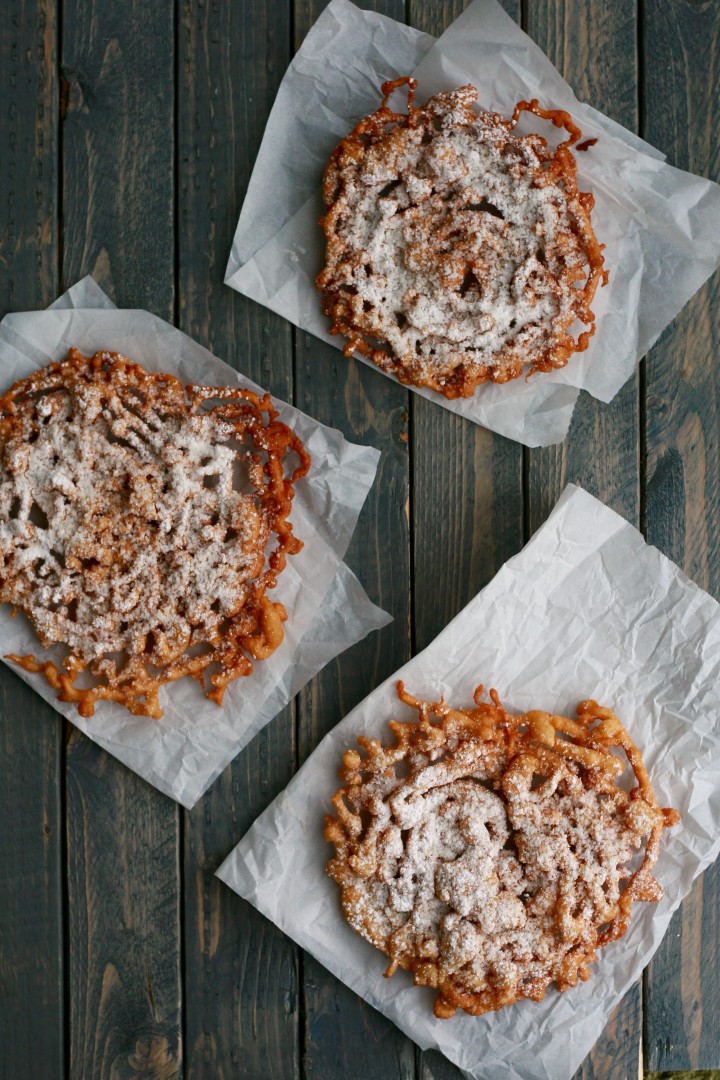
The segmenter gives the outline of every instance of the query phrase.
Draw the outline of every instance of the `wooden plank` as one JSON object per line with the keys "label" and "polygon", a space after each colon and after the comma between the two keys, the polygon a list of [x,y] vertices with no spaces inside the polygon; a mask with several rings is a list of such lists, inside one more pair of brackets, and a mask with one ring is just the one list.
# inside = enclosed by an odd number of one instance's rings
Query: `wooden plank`
{"label": "wooden plank", "polygon": [[693,1070],[691,1071],[675,1071],[653,1072],[646,1072],[644,1076],[644,1080],[719,1080],[720,1074],[717,1070]]}
{"label": "wooden plank", "polygon": [[[348,438],[377,447],[383,453],[378,476],[363,512],[346,560],[357,574],[373,600],[392,613],[396,622],[354,647],[327,667],[299,697],[299,748],[301,760],[309,754],[323,735],[375,686],[408,658],[410,652],[409,459],[407,436],[408,392],[356,360],[346,360],[338,350],[300,332],[296,344],[296,397],[297,405],[324,422],[340,428]],[[333,1076],[361,1077],[365,1080],[410,1080],[414,1075],[414,1047],[395,1026],[366,1005],[311,958],[303,956],[303,1076],[320,1080]],[[295,46],[299,44],[325,4],[320,0],[295,0]],[[403,0],[388,0],[371,6],[401,21],[405,18]]]}
{"label": "wooden plank", "polygon": [[299,1076],[298,1028],[299,1024],[298,949],[281,931],[214,877],[217,867],[268,804],[291,778],[294,760],[294,710],[289,708],[274,719],[218,780],[192,812],[185,815],[184,846],[185,883],[184,936],[185,947],[186,1075],[189,1079],[227,1077],[236,1080],[292,1080]]}
{"label": "wooden plank", "polygon": [[[223,285],[224,271],[237,219],[270,108],[290,56],[290,6],[288,0],[255,6],[252,12],[231,0],[209,5],[185,5],[180,7],[178,124],[179,194],[179,299],[181,328],[277,395],[292,400],[292,334],[288,323]],[[184,920],[186,1075],[193,1080],[233,1077],[239,1080],[290,1080],[299,1074],[299,1034],[298,950],[291,940],[214,877],[215,869],[259,814],[290,779],[295,761],[295,714],[291,706],[278,715],[224,773],[193,812],[184,814]]]}
{"label": "wooden plank", "polygon": [[[638,377],[633,377],[610,405],[603,405],[583,393],[579,398],[568,437],[563,444],[527,451],[528,530],[530,535],[544,522],[568,481],[579,483],[637,525],[640,520]],[[633,0],[611,5],[593,2],[583,5],[545,0],[528,0],[526,30],[564,75],[579,96],[629,128],[637,129],[637,99],[638,67],[635,47],[636,19]],[[606,251],[606,264],[612,273],[612,251]]]}
{"label": "wooden plank", "polygon": [[62,135],[63,167],[63,282],[66,287],[90,272],[119,307],[142,307],[171,320],[174,308],[174,25],[172,0],[132,1],[121,6],[107,0],[70,0],[62,6],[62,71],[65,111]]}
{"label": "wooden plank", "polygon": [[43,307],[54,300],[57,292],[57,152],[58,92],[56,63],[57,27],[54,4],[49,0],[10,0],[0,24],[0,51],[4,84],[3,107],[0,113],[0,283],[0,313]]}
{"label": "wooden plank", "polygon": [[[73,729],[67,750],[67,835],[69,926],[70,1051],[69,1067],[73,1080],[150,1075],[173,1079],[181,1071],[179,817],[177,807]],[[148,308],[169,319],[174,310],[174,3],[170,0],[117,5],[107,0],[66,0],[62,17],[62,68],[67,87],[67,110],[63,132],[63,279],[66,286],[90,271],[120,305]]]}
{"label": "wooden plank", "polygon": [[[423,649],[523,544],[522,447],[453,414],[436,403],[411,394],[412,468],[414,649]],[[413,0],[409,6],[409,23],[438,37],[467,5],[460,0]],[[417,1050],[418,1076],[425,1080],[460,1080],[462,1073],[439,1052]],[[517,21],[520,17],[520,0],[506,0],[504,6]],[[492,672],[477,672],[477,682],[491,680]]]}
{"label": "wooden plank", "polygon": [[[0,759],[4,776],[0,785],[0,957],[0,1077],[62,1076],[64,1068],[64,1027],[61,776],[63,727],[61,717],[3,664],[0,676]],[[5,9],[0,25],[0,63],[4,89],[0,128],[0,317],[10,311],[43,307],[53,300],[57,292],[57,70],[55,61],[57,33],[54,5],[48,0],[13,0]],[[30,1023],[30,1017],[40,1017],[42,1022]]]}
{"label": "wooden plank", "polygon": [[[719,346],[720,279],[718,274],[695,296],[648,356],[646,379],[646,522],[648,539],[679,564],[698,584],[720,598],[720,419],[717,365]],[[643,135],[667,153],[670,163],[720,181],[717,132],[720,124],[720,11],[717,5],[674,0],[647,0],[643,25]],[[716,865],[705,873],[676,915],[646,975],[645,1052],[651,1070],[682,1068],[706,1069],[720,1067],[720,873]]]}
{"label": "wooden plank", "polygon": [[[640,511],[639,445],[639,375],[632,378],[609,406],[581,394],[565,444],[527,452],[527,511],[530,534],[545,520],[567,482],[579,483],[638,526]],[[526,7],[526,30],[552,60],[580,97],[631,129],[637,129],[638,60],[636,51],[637,15],[635,0],[623,0],[610,6],[597,0],[584,4],[530,0]],[[641,993],[639,984],[628,992],[577,1075],[578,1080],[626,1080],[639,1074],[642,1026]],[[612,274],[612,251],[605,253]]]}
{"label": "wooden plank", "polygon": [[67,778],[70,1028],[70,1076],[75,1080],[131,1079],[149,1074],[175,1080],[181,1069],[177,814],[175,805],[74,730],[67,749]]}

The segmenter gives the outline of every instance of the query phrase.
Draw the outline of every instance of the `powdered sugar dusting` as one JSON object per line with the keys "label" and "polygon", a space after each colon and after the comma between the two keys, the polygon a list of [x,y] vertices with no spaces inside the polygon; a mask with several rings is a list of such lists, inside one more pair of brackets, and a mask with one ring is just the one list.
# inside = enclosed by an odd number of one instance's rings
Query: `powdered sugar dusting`
{"label": "powdered sugar dusting", "polygon": [[[285,610],[262,597],[284,564],[284,552],[300,548],[284,518],[293,492],[281,473],[270,491],[263,468],[276,440],[280,454],[290,446],[305,454],[284,424],[263,424],[260,403],[245,391],[217,390],[226,403],[203,408],[202,399],[213,395],[201,387],[195,407],[188,405],[182,385],[170,376],[153,376],[116,354],[101,354],[88,361],[73,350],[69,359],[14,387],[3,400],[0,496],[0,599],[27,611],[44,646],[63,642],[76,660],[111,687],[134,680],[150,696],[158,692],[147,672],[148,664],[165,670],[159,681],[186,673],[202,678],[204,652],[224,670],[214,681],[218,702],[227,681],[253,669],[239,645],[258,658],[270,652],[269,634],[276,644]],[[266,571],[266,544],[279,522],[283,529],[282,550],[270,556],[271,569]],[[306,454],[298,471],[307,471]]]}
{"label": "powdered sugar dusting", "polygon": [[[613,782],[617,759],[597,752],[550,753],[531,723],[487,705],[476,711],[452,714],[438,729],[427,722],[393,727],[400,740],[396,747],[367,746],[367,758],[348,752],[342,774],[348,786],[341,791],[351,811],[335,796],[338,819],[328,819],[326,834],[338,851],[328,870],[342,887],[343,909],[351,925],[398,964],[413,971],[417,982],[440,990],[438,1016],[450,1015],[457,1005],[477,1014],[524,997],[541,998],[552,980],[562,989],[585,977],[596,948],[622,933],[621,897],[636,868],[630,865],[639,850],[647,844],[654,853],[664,813],[637,787],[632,799]],[[659,889],[646,868],[630,890],[636,899],[658,899]],[[399,762],[408,762],[410,773],[403,777]],[[541,730],[553,733],[561,717]],[[602,930],[618,919],[617,932]],[[440,715],[451,713],[446,706],[437,706]],[[483,723],[473,723],[479,711]]]}
{"label": "powdered sugar dusting", "polygon": [[[349,334],[350,344],[399,377],[452,394],[470,392],[477,382],[489,377],[502,381],[532,367],[563,366],[569,352],[567,328],[586,313],[578,282],[590,274],[586,250],[587,214],[564,175],[547,167],[553,156],[542,137],[512,135],[512,123],[494,113],[473,113],[474,87],[464,87],[431,99],[423,110],[411,110],[411,122],[370,134],[368,146],[350,136],[328,168],[324,193],[331,209],[324,223],[328,239],[327,266],[317,281],[338,331]],[[361,329],[354,337],[348,325]]]}
{"label": "powdered sugar dusting", "polygon": [[[234,449],[218,440],[232,438],[232,428],[223,429],[212,417],[176,411],[171,416],[137,415],[132,394],[122,390],[109,396],[101,383],[74,395],[61,390],[38,400],[38,415],[50,421],[30,444],[19,440],[7,447],[0,493],[0,549],[14,576],[13,594],[2,599],[19,605],[32,594],[34,622],[43,643],[64,642],[88,661],[118,647],[133,653],[144,648],[147,634],[154,629],[177,641],[185,641],[197,625],[205,632],[242,603],[245,582],[257,569],[257,546],[250,542],[263,531],[252,498],[233,490]],[[104,567],[111,559],[113,575],[93,574],[93,565]]]}

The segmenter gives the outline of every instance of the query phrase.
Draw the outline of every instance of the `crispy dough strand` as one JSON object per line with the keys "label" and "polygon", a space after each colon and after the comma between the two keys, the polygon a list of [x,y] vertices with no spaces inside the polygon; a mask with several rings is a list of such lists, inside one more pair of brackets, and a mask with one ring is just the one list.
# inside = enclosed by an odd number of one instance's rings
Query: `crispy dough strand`
{"label": "crispy dough strand", "polygon": [[[475,1016],[524,998],[540,1001],[553,981],[561,992],[587,978],[597,949],[620,937],[627,928],[633,901],[657,901],[663,890],[652,875],[663,830],[680,820],[676,811],[659,807],[639,752],[615,714],[591,700],[579,703],[577,720],[540,711],[516,715],[505,712],[494,689],[488,704],[476,689],[473,708],[459,709],[414,698],[399,681],[398,697],[419,713],[417,722],[389,722],[395,741],[387,746],[365,736],[357,739],[362,751],[347,750],[339,773],[344,786],[331,798],[336,814],[326,817],[325,837],[336,849],[327,871],[340,886],[343,911],[352,928],[389,956],[388,977],[400,967],[412,972],[415,983],[436,989],[435,1016],[447,1019],[459,1008]],[[636,780],[629,794],[617,784],[625,764],[612,750],[622,750]],[[631,861],[644,846],[641,865]]]}
{"label": "crispy dough strand", "polygon": [[[69,649],[63,668],[30,655],[7,657],[31,672],[43,674],[62,701],[75,703],[81,716],[92,716],[97,701],[116,701],[138,716],[162,717],[157,691],[162,684],[188,676],[200,682],[209,698],[220,706],[226,686],[272,654],[283,639],[284,605],[268,598],[290,555],[302,549],[289,521],[295,483],[308,472],[310,457],[298,437],[280,420],[270,398],[240,387],[183,386],[173,375],[151,373],[117,353],[99,352],[89,359],[73,348],[68,357],[15,384],[0,400],[0,602],[9,602],[29,616],[44,647],[61,642]],[[286,478],[287,458],[294,453],[298,462]]]}
{"label": "crispy dough strand", "polygon": [[397,114],[389,109],[389,99],[394,91],[400,87],[407,86],[408,90],[407,103],[408,114],[411,114],[417,85],[417,80],[409,76],[405,76],[392,80],[388,80],[382,84],[381,89],[383,96],[380,112],[386,114],[388,119],[404,119],[404,114]]}
{"label": "crispy dough strand", "polygon": [[[346,336],[345,354],[360,353],[405,383],[428,387],[450,398],[472,395],[479,384],[489,380],[501,383],[522,375],[565,366],[573,353],[585,351],[596,328],[591,305],[599,285],[607,282],[602,250],[592,226],[593,195],[577,190],[576,161],[571,149],[582,134],[566,111],[542,109],[537,100],[519,102],[511,118],[472,109],[478,93],[471,85],[431,98],[424,107],[414,106],[415,80],[405,77],[384,83],[381,108],[361,120],[335,150],[324,174],[326,265],[316,280],[333,333]],[[568,138],[553,149],[539,134],[520,136],[513,132],[522,113],[528,111],[568,132]],[[388,106],[393,90],[408,86],[407,113],[397,113]],[[585,324],[574,337],[574,324]]]}

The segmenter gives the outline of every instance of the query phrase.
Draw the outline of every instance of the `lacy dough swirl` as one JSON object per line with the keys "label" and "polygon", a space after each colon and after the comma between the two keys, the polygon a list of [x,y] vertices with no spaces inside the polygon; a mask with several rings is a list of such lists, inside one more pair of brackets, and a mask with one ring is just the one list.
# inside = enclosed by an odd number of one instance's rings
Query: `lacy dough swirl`
{"label": "lacy dough swirl", "polygon": [[[160,718],[159,686],[189,674],[220,705],[226,686],[272,653],[283,639],[284,607],[267,596],[290,555],[302,547],[288,520],[295,482],[307,472],[310,460],[299,439],[278,417],[270,401],[240,387],[185,387],[169,374],[153,374],[118,354],[101,352],[88,359],[72,348],[68,357],[15,384],[0,400],[0,599],[27,614],[44,646],[62,643],[68,650],[63,669],[30,656],[9,657],[30,671],[43,673],[64,701],[75,702],[82,716],[92,716],[97,700],[118,701],[135,714]],[[297,464],[288,479],[283,475],[287,456]]]}
{"label": "lacy dough swirl", "polygon": [[[418,709],[418,723],[390,722],[396,742],[388,747],[373,739],[358,738],[362,751],[347,750],[340,774],[344,785],[332,799],[337,815],[326,817],[325,838],[336,847],[327,872],[340,885],[343,914],[354,929],[390,957],[389,976],[400,966],[413,973],[415,984],[436,989],[435,1016],[447,1019],[459,1008],[475,1016],[524,998],[540,1001],[552,982],[562,992],[586,977],[597,950],[626,932],[633,900],[657,901],[663,891],[652,875],[663,829],[680,820],[675,810],[659,808],[639,753],[615,714],[590,700],[579,704],[577,720],[537,711],[521,715],[507,714],[491,690],[492,704],[481,702],[476,690],[476,708],[460,710],[414,699],[398,684],[400,700]],[[627,763],[610,751],[620,747],[636,777],[629,795],[616,784]]]}
{"label": "lacy dough swirl", "polygon": [[[503,383],[523,374],[563,367],[574,352],[585,350],[594,331],[594,315],[590,307],[599,282],[605,282],[602,251],[590,223],[594,196],[577,190],[575,159],[570,148],[582,134],[565,111],[541,109],[537,101],[519,102],[511,119],[471,108],[479,93],[470,85],[432,97],[422,109],[413,106],[414,80],[405,78],[384,84],[382,108],[361,121],[334,151],[324,175],[326,266],[316,279],[333,332],[347,337],[346,355],[357,351],[403,382],[430,388],[450,398],[472,395],[478,384],[490,380]],[[522,112],[530,112],[566,130],[569,138],[553,149],[541,135],[518,136],[514,130]],[[395,113],[387,106],[390,93],[403,83],[409,86],[408,114]]]}

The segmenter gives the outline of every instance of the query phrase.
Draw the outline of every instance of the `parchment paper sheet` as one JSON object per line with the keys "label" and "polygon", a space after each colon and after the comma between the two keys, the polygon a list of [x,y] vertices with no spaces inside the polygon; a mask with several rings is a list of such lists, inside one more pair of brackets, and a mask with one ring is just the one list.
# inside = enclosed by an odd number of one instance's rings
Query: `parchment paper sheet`
{"label": "parchment paper sheet", "polygon": [[[580,387],[606,403],[613,398],[658,336],[720,262],[720,186],[665,164],[661,153],[590,106],[581,103],[548,59],[494,0],[475,0],[438,40],[382,16],[356,8],[349,0],[332,0],[304,41],[283,79],[268,123],[236,230],[225,282],[340,349],[345,338],[330,336],[313,280],[323,265],[324,240],[318,221],[324,210],[319,185],[330,152],[356,121],[380,104],[379,85],[388,78],[413,73],[419,80],[418,101],[470,81],[480,89],[479,105],[510,116],[518,99],[537,97],[543,106],[567,109],[597,146],[577,154],[580,189],[594,192],[596,203],[593,219],[598,237],[605,243],[610,282],[596,297],[597,332],[586,353],[573,356],[565,369],[502,385],[482,385],[472,398],[452,401],[425,389],[417,392],[474,421],[529,446],[548,445],[564,439]],[[548,122],[540,129],[552,142],[553,130]]]}
{"label": "parchment paper sheet", "polygon": [[[284,642],[268,660],[256,664],[253,674],[228,686],[222,710],[205,698],[197,682],[186,678],[160,689],[163,719],[136,718],[116,703],[101,702],[90,720],[80,717],[74,705],[61,703],[43,677],[9,665],[44,698],[96,742],[160,790],[190,808],[243,747],[333,657],[392,619],[368,599],[360,584],[342,560],[362,506],[375,476],[379,455],[375,449],[348,443],[338,431],[324,426],[288,404],[274,400],[282,418],[301,436],[312,455],[311,473],[297,484],[291,516],[295,532],[306,544],[301,553],[290,558],[273,594],[288,607]],[[185,381],[218,385],[239,384],[258,390],[254,384],[171,325],[145,311],[117,310],[93,279],[86,277],[46,311],[8,315],[0,325],[0,373],[3,391],[36,368],[65,355],[72,344],[89,354],[104,348],[123,353],[152,370],[169,371]],[[51,657],[54,651],[42,649],[29,622],[21,614],[12,619],[8,605],[0,606],[0,637],[2,652]]]}
{"label": "parchment paper sheet", "polygon": [[[716,857],[720,848],[720,607],[624,520],[580,488],[568,486],[545,525],[445,629],[431,645],[370,694],[321,743],[290,784],[255,823],[219,870],[219,876],[354,990],[391,1019],[423,1048],[437,1048],[476,1080],[564,1080],[571,1077],[600,1034],[612,1010],[652,957],[676,908],[699,873]],[[505,706],[514,710],[540,708],[573,715],[577,702],[589,696],[615,709],[640,747],[660,803],[680,810],[682,825],[665,832],[656,872],[666,891],[659,904],[635,904],[627,935],[601,951],[589,981],[562,995],[550,988],[543,1003],[521,1002],[494,1014],[439,1021],[432,1016],[432,991],[413,987],[406,972],[384,980],[387,959],[352,931],[342,918],[337,887],[324,873],[331,849],[322,838],[323,819],[337,786],[342,753],[362,733],[387,740],[389,718],[414,719],[417,714],[397,701],[395,683],[400,677],[412,694],[466,706],[477,683],[496,687]]]}

